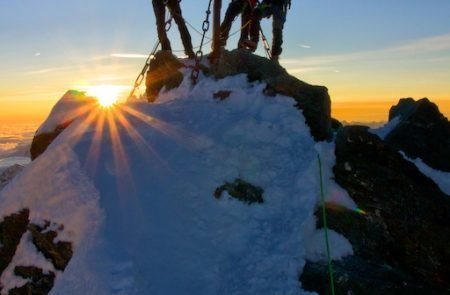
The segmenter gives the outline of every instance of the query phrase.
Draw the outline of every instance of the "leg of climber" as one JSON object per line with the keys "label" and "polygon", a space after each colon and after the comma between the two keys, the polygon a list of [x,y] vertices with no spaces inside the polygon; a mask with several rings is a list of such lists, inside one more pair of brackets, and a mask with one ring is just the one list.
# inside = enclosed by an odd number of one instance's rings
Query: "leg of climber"
{"label": "leg of climber", "polygon": [[161,49],[171,51],[171,47],[170,42],[167,36],[165,28],[165,6],[163,0],[152,0],[152,3],[155,16],[156,20],[157,32],[161,45]]}
{"label": "leg of climber", "polygon": [[250,3],[246,3],[241,15],[241,34],[238,45],[239,48],[246,48],[252,52],[256,50],[257,46],[259,33],[255,36],[252,32],[253,20],[252,14],[253,8]]}
{"label": "leg of climber", "polygon": [[229,5],[226,11],[224,19],[221,25],[220,32],[221,46],[225,47],[229,36],[229,34],[230,30],[233,22],[237,16],[241,13],[246,0],[232,0],[229,4]]}
{"label": "leg of climber", "polygon": [[169,0],[167,4],[171,14],[178,27],[180,35],[184,48],[185,54],[190,58],[194,58],[195,56],[192,45],[191,36],[188,30],[183,17],[179,2],[178,0]]}
{"label": "leg of climber", "polygon": [[271,59],[277,61],[278,61],[279,57],[282,52],[283,36],[283,31],[286,15],[282,5],[273,5],[272,8],[273,25],[272,23],[273,34],[271,54]]}

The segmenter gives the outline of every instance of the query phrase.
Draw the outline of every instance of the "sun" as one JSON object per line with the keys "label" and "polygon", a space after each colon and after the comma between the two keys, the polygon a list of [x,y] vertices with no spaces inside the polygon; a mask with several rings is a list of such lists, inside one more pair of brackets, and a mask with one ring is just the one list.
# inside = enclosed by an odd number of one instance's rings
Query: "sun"
{"label": "sun", "polygon": [[117,101],[122,91],[123,90],[119,87],[114,85],[97,85],[93,86],[90,86],[86,87],[86,94],[97,98],[100,105],[105,108],[113,106]]}

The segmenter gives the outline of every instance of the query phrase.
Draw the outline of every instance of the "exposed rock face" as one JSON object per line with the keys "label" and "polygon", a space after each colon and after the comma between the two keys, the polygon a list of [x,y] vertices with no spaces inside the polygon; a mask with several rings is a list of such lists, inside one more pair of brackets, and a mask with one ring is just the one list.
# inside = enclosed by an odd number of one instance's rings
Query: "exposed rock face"
{"label": "exposed rock face", "polygon": [[167,51],[159,51],[155,54],[155,58],[151,60],[149,70],[146,76],[146,95],[149,102],[155,101],[160,90],[164,87],[168,90],[175,88],[179,86],[183,80],[183,76],[181,72],[177,71],[184,66],[171,52]]}
{"label": "exposed rock face", "polygon": [[[449,294],[441,290],[436,290],[433,286],[427,285],[422,282],[416,282],[412,276],[387,264],[378,263],[356,256],[350,256],[345,258],[341,261],[333,262],[335,294],[342,295],[346,295],[350,294],[357,295],[398,295]],[[327,294],[331,294],[331,288],[329,282],[329,278],[326,262],[321,263],[307,263],[304,269],[301,279],[303,288],[307,290],[313,290],[321,295]]]}
{"label": "exposed rock face", "polygon": [[53,141],[63,130],[69,126],[72,121],[62,124],[57,126],[52,132],[39,134],[34,136],[31,146],[30,150],[31,156],[31,160],[35,159],[44,152],[47,148]]}
{"label": "exposed rock face", "polygon": [[37,131],[33,139],[30,152],[32,161],[45,151],[55,138],[75,120],[88,114],[93,114],[92,112],[97,110],[100,107],[96,98],[91,96],[87,96],[85,92],[81,92],[76,90],[68,90],[53,107],[47,119],[42,124]]}
{"label": "exposed rock face", "polygon": [[[366,126],[343,127],[338,133],[336,139],[336,163],[334,170],[336,182],[346,190],[352,198],[368,215],[362,215],[347,211],[328,211],[329,227],[344,235],[353,245],[355,256],[336,263],[337,273],[337,286],[344,295],[350,290],[354,294],[421,294],[425,290],[431,294],[448,294],[450,287],[450,211],[450,198],[440,191],[436,184],[419,172],[415,165],[403,159],[401,155],[376,136],[368,132]],[[304,285],[313,285],[311,278],[319,273],[326,277],[326,268],[317,263],[306,266],[302,281]],[[362,287],[367,289],[378,284],[383,286],[371,291],[359,291]],[[364,272],[365,280],[361,281],[360,274]],[[380,288],[388,288],[377,293]]]}
{"label": "exposed rock face", "polygon": [[385,140],[396,149],[405,152],[408,157],[413,158],[421,158],[426,164],[435,169],[450,172],[450,123],[446,117],[441,113],[436,105],[425,98],[416,101],[411,98],[405,98],[400,100],[396,106],[391,107],[389,114],[389,120],[401,115],[400,123],[386,136]]}
{"label": "exposed rock face", "polygon": [[[73,253],[71,242],[60,241],[54,242],[58,235],[57,231],[50,229],[50,226],[54,227],[57,226],[59,230],[64,230],[62,225],[58,226],[46,220],[44,227],[29,222],[29,216],[30,213],[28,209],[24,209],[19,212],[9,215],[0,224],[0,276],[10,264],[14,257],[22,237],[28,230],[31,233],[33,246],[43,255],[51,261],[55,270],[64,270],[71,258]],[[31,265],[19,265],[14,267],[14,275],[28,280],[28,282],[22,286],[11,289],[8,294],[48,294],[53,286],[55,278],[55,271],[44,272],[41,268]],[[0,291],[3,289],[0,281]]]}
{"label": "exposed rock face", "polygon": [[301,81],[287,73],[287,71],[276,62],[267,59],[253,54],[244,49],[238,49],[231,51],[222,50],[220,60],[210,69],[210,73],[217,78],[221,78],[238,74],[247,74],[250,81],[262,81],[267,83],[268,87],[267,92],[272,94],[279,93],[294,98],[297,103],[297,107],[302,110],[308,125],[310,126],[313,137],[317,140],[324,140],[330,137],[331,131],[331,103],[327,88],[322,86],[314,86]]}
{"label": "exposed rock face", "polygon": [[25,209],[24,210],[6,217],[4,219],[0,224],[0,276],[12,260],[14,256],[17,247],[23,234],[26,232],[29,221],[29,210]]}
{"label": "exposed rock face", "polygon": [[32,235],[34,244],[39,251],[42,252],[45,257],[51,260],[54,266],[58,270],[64,270],[71,258],[73,253],[71,243],[62,241],[54,242],[54,241],[57,236],[57,232],[52,230],[47,230],[50,224],[51,223],[47,222],[46,226],[42,227],[32,224],[30,224],[28,228]]}
{"label": "exposed rock face", "polygon": [[17,266],[14,270],[15,275],[29,280],[25,285],[11,289],[8,295],[29,295],[27,294],[43,295],[48,294],[51,290],[54,284],[55,277],[55,273],[50,271],[48,274],[43,273],[42,269],[36,267],[30,266]]}

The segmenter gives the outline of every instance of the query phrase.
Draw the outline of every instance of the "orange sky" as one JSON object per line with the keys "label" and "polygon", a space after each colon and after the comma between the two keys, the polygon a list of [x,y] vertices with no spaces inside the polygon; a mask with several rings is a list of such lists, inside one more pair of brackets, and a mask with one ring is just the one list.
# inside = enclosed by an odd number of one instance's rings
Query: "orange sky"
{"label": "orange sky", "polygon": [[[356,0],[340,1],[327,0],[321,1],[306,0],[295,2],[289,11],[284,30],[284,43],[280,63],[289,73],[310,84],[327,86],[332,101],[333,117],[342,121],[356,122],[387,121],[389,108],[401,98],[410,97],[417,99],[427,97],[438,105],[445,116],[450,118],[450,24],[448,14],[449,0],[421,1],[399,1],[383,0],[365,3]],[[125,2],[100,0],[96,1],[81,0],[77,1],[28,1],[27,5],[16,1],[0,1],[0,121],[24,121],[43,120],[60,97],[69,89],[85,90],[81,87],[108,84],[123,90],[126,95],[145,62],[146,56],[157,39],[154,17],[150,2],[141,0]],[[189,5],[189,1],[182,1],[183,15],[200,32],[205,10],[199,10],[197,5]],[[177,28],[168,31],[174,52],[179,55],[182,48]],[[269,40],[271,37],[271,21],[265,19],[261,25]],[[232,34],[226,48],[234,49],[239,34]],[[193,45],[199,46],[201,35],[191,29]],[[265,55],[264,49],[260,45],[255,54]],[[69,11],[78,17],[68,17],[60,11]],[[236,21],[232,31],[238,32],[240,22]],[[203,48],[208,54],[210,46]]]}
{"label": "orange sky", "polygon": [[[390,101],[346,101],[332,100],[332,116],[341,121],[350,122],[360,122],[365,123],[387,121],[390,107],[396,104],[398,100]],[[54,100],[33,100],[31,101],[21,101],[15,102],[13,101],[1,102],[0,115],[0,122],[28,122],[32,121],[41,122],[46,118],[55,102]],[[450,100],[434,100],[443,114],[450,119]],[[61,96],[65,93],[62,91]]]}

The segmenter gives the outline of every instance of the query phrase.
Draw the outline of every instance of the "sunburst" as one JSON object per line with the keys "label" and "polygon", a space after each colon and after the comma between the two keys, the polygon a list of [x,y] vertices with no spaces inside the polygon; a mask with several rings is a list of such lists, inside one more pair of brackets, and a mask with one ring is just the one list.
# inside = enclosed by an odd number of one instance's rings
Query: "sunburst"
{"label": "sunburst", "polygon": [[86,94],[97,98],[98,100],[99,105],[105,108],[111,107],[112,106],[117,103],[117,101],[123,90],[122,88],[114,85],[96,85],[92,86],[89,86],[85,87],[86,91]]}

